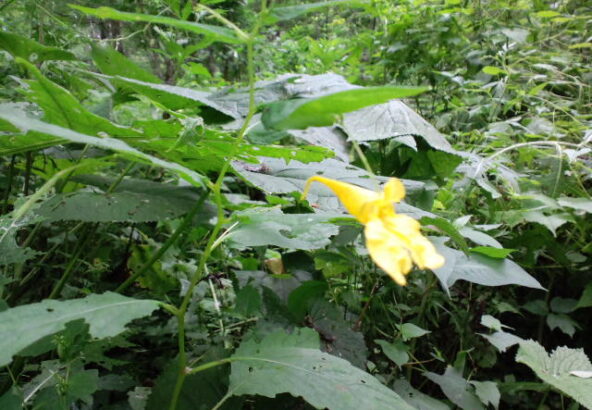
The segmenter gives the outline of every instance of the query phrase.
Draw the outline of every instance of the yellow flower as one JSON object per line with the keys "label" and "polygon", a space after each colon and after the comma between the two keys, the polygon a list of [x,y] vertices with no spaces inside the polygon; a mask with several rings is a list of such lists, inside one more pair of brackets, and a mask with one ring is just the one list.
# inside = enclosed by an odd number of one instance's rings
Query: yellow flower
{"label": "yellow flower", "polygon": [[305,199],[312,182],[319,182],[330,188],[341,201],[349,213],[358,219],[365,227],[366,245],[371,257],[379,267],[383,269],[394,280],[401,285],[406,285],[405,275],[411,270],[413,261],[420,269],[435,269],[444,265],[444,259],[435,249],[431,242],[421,234],[419,222],[409,216],[395,213],[393,203],[401,201],[405,195],[405,187],[399,179],[392,178],[385,184],[383,192],[376,192],[343,182],[319,176],[312,176],[306,182],[303,195]]}

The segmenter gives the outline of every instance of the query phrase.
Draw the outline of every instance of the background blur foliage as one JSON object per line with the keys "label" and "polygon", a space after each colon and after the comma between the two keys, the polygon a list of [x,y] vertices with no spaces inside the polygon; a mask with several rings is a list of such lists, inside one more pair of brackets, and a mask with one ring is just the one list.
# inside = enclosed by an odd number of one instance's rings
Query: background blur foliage
{"label": "background blur foliage", "polygon": [[[591,9],[589,1],[499,0],[336,0],[327,2],[243,0],[166,0],[66,1],[4,0],[0,10],[0,409],[299,409],[592,408],[591,320],[592,292]],[[318,173],[376,190],[389,177],[403,178],[408,197],[396,210],[418,219],[447,262],[442,269],[412,272],[407,287],[398,287],[368,259],[361,228],[326,189],[314,185],[306,202],[299,197],[307,177]]]}

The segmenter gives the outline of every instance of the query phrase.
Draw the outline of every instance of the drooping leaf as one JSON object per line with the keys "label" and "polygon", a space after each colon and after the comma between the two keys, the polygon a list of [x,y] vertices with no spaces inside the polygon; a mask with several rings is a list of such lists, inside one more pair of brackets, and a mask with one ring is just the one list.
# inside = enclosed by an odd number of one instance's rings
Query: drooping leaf
{"label": "drooping leaf", "polygon": [[425,376],[435,383],[439,385],[445,395],[455,404],[465,410],[485,410],[485,408],[475,394],[473,386],[466,380],[462,376],[457,370],[450,366],[448,366],[444,374],[440,375],[435,373],[429,372],[424,373]]}
{"label": "drooping leaf", "polygon": [[199,187],[203,186],[203,177],[195,172],[181,165],[162,160],[131,147],[124,142],[113,138],[99,138],[80,133],[35,119],[26,116],[23,112],[7,108],[0,106],[0,119],[10,123],[25,133],[48,135],[72,142],[91,145],[108,150],[112,150],[136,161],[140,160],[174,171],[191,183]]}
{"label": "drooping leaf", "polygon": [[475,392],[476,394],[483,404],[488,405],[490,404],[494,406],[495,409],[498,409],[501,396],[499,389],[496,383],[491,381],[486,381],[482,382],[476,381],[469,382],[475,387]]}
{"label": "drooping leaf", "polygon": [[92,44],[91,55],[95,63],[104,74],[112,76],[120,76],[150,83],[161,83],[162,81],[153,74],[142,68],[133,61],[127,57],[111,47]]}
{"label": "drooping leaf", "polygon": [[112,337],[124,331],[127,323],[134,319],[149,315],[158,308],[160,302],[153,300],[141,300],[129,298],[115,293],[108,292],[100,295],[94,293],[84,298],[64,301],[48,300],[41,302],[12,308],[0,313],[0,367],[11,363],[12,357],[28,346],[44,337],[58,332],[64,329],[66,324],[74,320],[83,319],[90,325],[89,331],[92,337],[99,338]]}
{"label": "drooping leaf", "polygon": [[384,354],[400,368],[409,361],[408,348],[405,344],[399,341],[392,343],[390,343],[385,340],[378,339],[374,341],[381,347]]}
{"label": "drooping leaf", "polygon": [[517,362],[525,364],[535,372],[537,376],[550,385],[571,397],[585,407],[592,408],[592,379],[581,378],[573,375],[571,372],[578,371],[592,371],[592,364],[582,349],[572,349],[565,347],[560,347],[556,349],[549,355],[541,345],[532,340],[521,342],[516,358]]}
{"label": "drooping leaf", "polygon": [[30,87],[26,94],[29,100],[33,102],[43,109],[44,113],[43,120],[46,122],[71,129],[78,132],[95,136],[105,133],[111,136],[119,137],[124,136],[129,137],[143,135],[138,130],[128,127],[117,125],[104,118],[90,112],[68,91],[62,87],[46,78],[35,66],[21,59],[16,60],[24,66],[34,79],[26,81]]}
{"label": "drooping leaf", "polygon": [[232,363],[229,388],[235,395],[254,394],[272,398],[281,393],[289,393],[295,396],[301,396],[314,407],[335,410],[353,410],[366,409],[370,410],[395,409],[405,410],[412,409],[398,395],[371,376],[344,360],[320,351],[318,335],[310,328],[296,330],[293,334],[277,333],[268,335],[259,343],[252,339],[241,343],[233,357],[242,359]]}
{"label": "drooping leaf", "polygon": [[510,347],[519,343],[524,340],[519,337],[514,335],[503,331],[498,331],[491,334],[479,334],[483,337],[489,341],[498,351],[502,353],[506,351]]}
{"label": "drooping leaf", "polygon": [[242,41],[233,30],[223,27],[197,23],[168,17],[135,13],[122,12],[108,7],[91,8],[70,4],[71,7],[84,13],[90,15],[104,19],[108,19],[133,22],[143,22],[161,24],[167,25],[207,36],[213,40],[227,43],[236,44]]}
{"label": "drooping leaf", "polygon": [[262,122],[267,128],[279,130],[288,129],[302,129],[313,126],[329,126],[334,124],[339,118],[343,114],[361,109],[370,105],[380,104],[393,99],[413,96],[428,90],[423,87],[402,87],[385,86],[381,87],[375,87],[355,88],[314,98],[306,98],[282,101],[270,104],[263,113]]}
{"label": "drooping leaf", "polygon": [[37,64],[50,60],[74,60],[75,56],[69,52],[59,48],[46,46],[31,39],[20,36],[16,34],[4,31],[0,31],[0,48],[7,51],[15,57],[19,57],[21,58]]}
{"label": "drooping leaf", "polygon": [[467,255],[461,252],[445,246],[438,240],[433,240],[434,243],[439,253],[444,256],[446,262],[443,267],[433,270],[444,289],[448,290],[457,280],[463,280],[487,286],[499,286],[511,284],[525,286],[537,289],[544,289],[537,280],[530,275],[516,263],[507,259],[497,259],[474,253]]}

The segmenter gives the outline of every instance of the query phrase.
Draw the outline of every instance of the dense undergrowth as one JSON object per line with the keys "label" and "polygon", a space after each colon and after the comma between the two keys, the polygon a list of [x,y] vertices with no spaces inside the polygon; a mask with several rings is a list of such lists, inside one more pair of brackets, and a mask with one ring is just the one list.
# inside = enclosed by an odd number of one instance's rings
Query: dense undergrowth
{"label": "dense undergrowth", "polygon": [[[325,3],[155,0],[75,2],[19,0],[0,3],[0,367],[0,409],[75,409],[371,409],[592,408],[591,320],[592,296],[591,22],[592,10],[586,1],[329,1]],[[407,194],[395,211],[415,218],[446,262],[440,269],[412,271],[405,287],[397,285],[369,258],[362,225],[349,215],[331,191],[314,183],[306,199],[301,196],[306,180],[314,174],[379,191],[390,177],[402,178]]]}

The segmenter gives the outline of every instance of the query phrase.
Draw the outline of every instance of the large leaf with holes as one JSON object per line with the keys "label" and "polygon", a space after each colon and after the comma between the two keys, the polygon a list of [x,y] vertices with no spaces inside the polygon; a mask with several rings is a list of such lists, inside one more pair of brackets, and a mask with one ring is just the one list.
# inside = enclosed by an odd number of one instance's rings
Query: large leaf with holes
{"label": "large leaf with holes", "polygon": [[291,249],[311,250],[322,248],[330,243],[330,238],[338,233],[338,227],[329,221],[342,215],[336,214],[283,214],[278,208],[254,208],[235,214],[239,221],[239,226],[231,231],[230,241],[231,247],[242,248],[271,245]]}
{"label": "large leaf with holes", "polygon": [[75,56],[71,53],[55,47],[51,47],[43,45],[31,39],[20,36],[16,34],[2,31],[0,31],[0,49],[5,50],[12,55],[38,64],[44,61],[53,60],[74,60]]}
{"label": "large leaf with holes", "polygon": [[270,334],[259,343],[252,339],[242,343],[232,357],[238,361],[232,362],[229,391],[237,395],[259,395],[272,398],[281,393],[289,393],[294,396],[300,396],[314,407],[343,410],[375,410],[398,409],[402,410],[413,409],[395,393],[372,376],[353,366],[347,361],[320,351],[318,334],[311,329],[306,328],[298,330],[291,334],[279,333]]}
{"label": "large leaf with holes", "polygon": [[294,99],[273,103],[267,106],[262,116],[262,122],[268,128],[277,130],[292,129],[302,129],[313,126],[329,126],[335,124],[342,114],[358,110],[371,105],[380,104],[396,98],[403,98],[418,95],[428,89],[424,87],[406,87],[385,86],[381,87],[375,87],[355,88],[313,98]]}
{"label": "large leaf with holes", "polygon": [[108,292],[100,295],[94,293],[84,298],[64,301],[46,300],[42,302],[11,308],[0,313],[0,366],[4,366],[10,363],[14,355],[44,337],[58,332],[64,329],[66,324],[72,321],[82,319],[90,325],[89,332],[92,337],[99,338],[112,337],[124,331],[126,324],[135,319],[149,315],[158,308],[160,302],[153,300],[142,300],[130,298],[114,293]]}
{"label": "large leaf with holes", "polygon": [[521,342],[516,357],[516,361],[524,364],[530,367],[537,375],[537,376],[550,385],[571,397],[587,408],[592,408],[592,372],[592,365],[589,359],[582,349],[572,349],[565,347],[558,347],[549,355],[541,345],[532,340]]}
{"label": "large leaf with holes", "polygon": [[133,22],[144,22],[149,23],[162,24],[204,35],[208,37],[214,41],[218,41],[228,43],[240,43],[242,40],[237,36],[233,30],[223,27],[197,23],[158,15],[150,15],[138,13],[133,13],[123,12],[107,7],[91,8],[75,5],[70,6],[84,13],[104,19],[108,19]]}
{"label": "large leaf with holes", "polygon": [[129,146],[123,141],[107,137],[101,138],[90,136],[32,118],[26,116],[23,112],[6,107],[0,106],[0,119],[11,124],[22,132],[28,134],[57,137],[70,142],[85,144],[117,152],[130,159],[149,163],[175,172],[196,186],[203,186],[203,177],[195,172],[181,165],[163,160],[142,152]]}
{"label": "large leaf with holes", "polygon": [[36,255],[36,252],[29,248],[24,248],[19,246],[16,241],[16,235],[19,229],[30,222],[25,220],[16,221],[9,215],[3,215],[0,219],[0,266],[16,263],[22,263]]}
{"label": "large leaf with holes", "polygon": [[487,286],[499,286],[512,284],[529,287],[537,289],[544,289],[538,281],[530,275],[516,263],[508,259],[498,259],[475,253],[466,254],[443,245],[443,241],[435,238],[434,243],[439,253],[444,256],[446,262],[443,267],[433,270],[434,274],[437,276],[442,286],[447,290],[458,280],[463,280]]}

